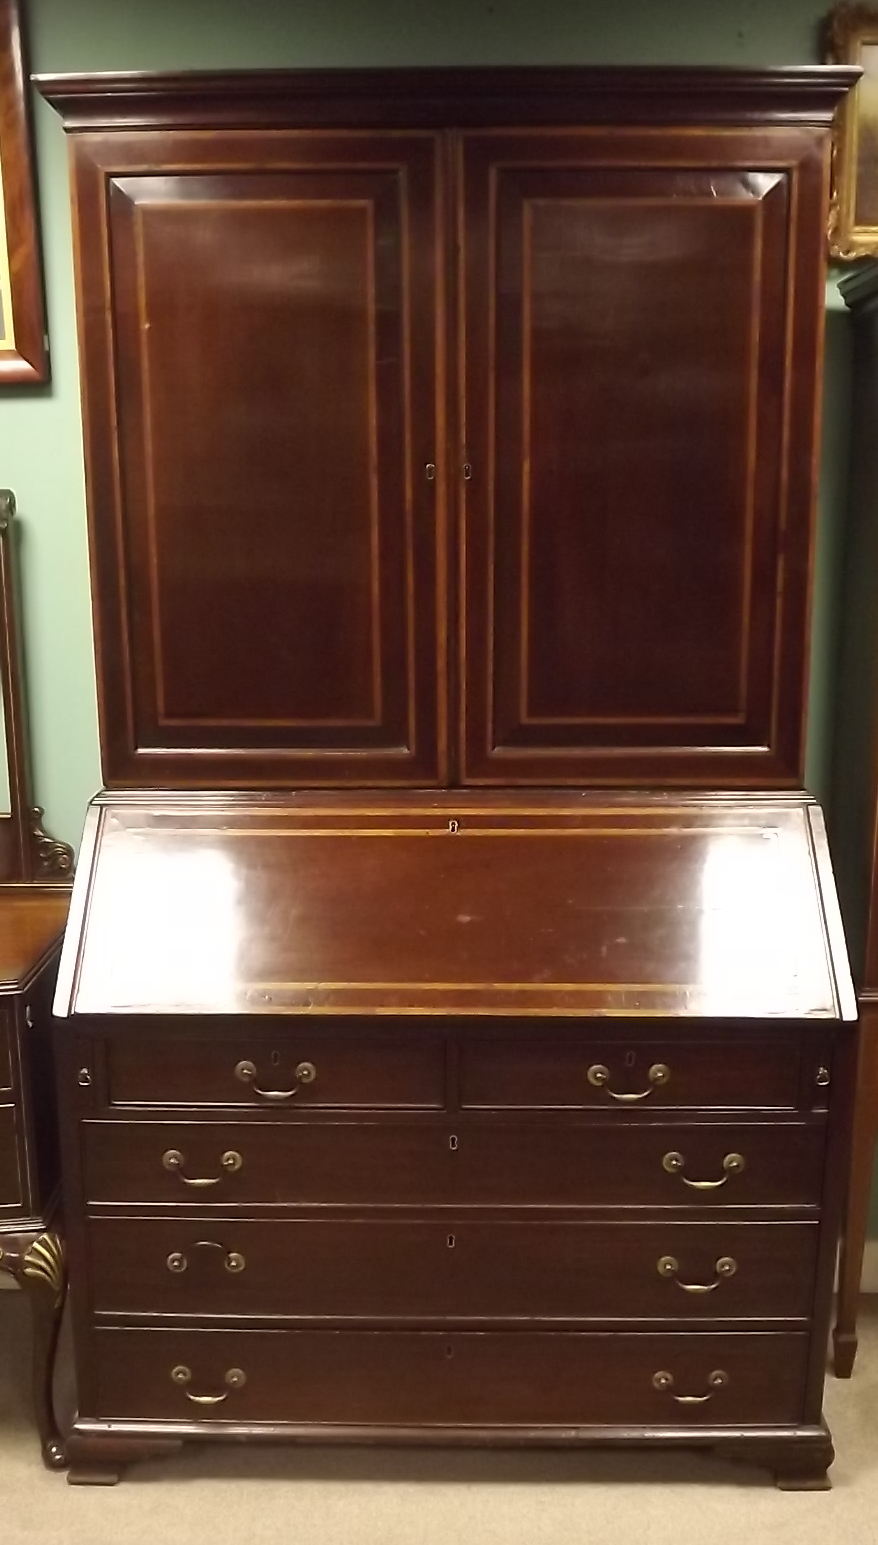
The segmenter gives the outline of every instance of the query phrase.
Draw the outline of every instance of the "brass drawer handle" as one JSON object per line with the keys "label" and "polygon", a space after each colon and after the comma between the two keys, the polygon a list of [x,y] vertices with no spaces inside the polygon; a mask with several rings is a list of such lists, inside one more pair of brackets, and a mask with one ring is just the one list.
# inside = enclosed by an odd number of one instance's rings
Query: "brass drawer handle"
{"label": "brass drawer handle", "polygon": [[688,1187],[701,1190],[713,1190],[725,1185],[731,1176],[739,1174],[745,1169],[745,1159],[740,1153],[727,1153],[722,1161],[723,1177],[717,1180],[690,1180],[682,1172],[686,1162],[682,1153],[672,1151],[665,1154],[662,1160],[663,1167],[667,1173],[679,1176]]}
{"label": "brass drawer handle", "polygon": [[235,1075],[238,1080],[251,1086],[255,1094],[268,1101],[288,1101],[298,1094],[300,1086],[313,1083],[317,1077],[316,1069],[313,1063],[306,1061],[300,1062],[293,1072],[297,1083],[290,1090],[269,1090],[261,1088],[256,1084],[257,1070],[252,1060],[245,1059],[238,1062],[235,1068]]}
{"label": "brass drawer handle", "polygon": [[[223,1176],[209,1177],[189,1177],[182,1172],[186,1157],[179,1150],[171,1149],[164,1153],[162,1159],[163,1167],[171,1173],[175,1173],[182,1182],[191,1187],[205,1188],[219,1184]],[[235,1151],[227,1151],[222,1154],[221,1161],[222,1168],[228,1175],[242,1169],[243,1161],[241,1154]]]}
{"label": "brass drawer handle", "polygon": [[699,1395],[681,1395],[673,1394],[674,1377],[668,1370],[661,1370],[653,1374],[652,1379],[653,1387],[660,1392],[671,1392],[673,1398],[677,1403],[687,1405],[703,1404],[710,1400],[715,1392],[728,1386],[729,1382],[729,1376],[724,1370],[716,1370],[710,1373],[707,1381],[710,1388],[707,1394]]}
{"label": "brass drawer handle", "polygon": [[[246,1264],[245,1257],[240,1252],[232,1251],[226,1251],[224,1246],[215,1241],[199,1240],[194,1242],[191,1248],[196,1249],[206,1248],[220,1251],[224,1256],[224,1269],[231,1274],[237,1274],[245,1270]],[[168,1255],[166,1262],[168,1270],[174,1274],[181,1274],[188,1269],[188,1258],[184,1252],[175,1251]]]}
{"label": "brass drawer handle", "polygon": [[196,1395],[187,1388],[193,1377],[191,1369],[182,1364],[171,1369],[171,1380],[178,1386],[182,1388],[188,1400],[201,1405],[216,1405],[225,1401],[233,1390],[241,1388],[246,1382],[246,1374],[242,1369],[230,1368],[224,1375],[224,1382],[228,1387],[224,1393],[216,1395]]}
{"label": "brass drawer handle", "polygon": [[639,1092],[629,1093],[618,1093],[609,1087],[610,1070],[604,1065],[598,1064],[590,1066],[587,1071],[587,1080],[594,1088],[603,1088],[610,1097],[618,1102],[631,1103],[638,1102],[648,1097],[654,1090],[667,1084],[671,1076],[669,1067],[663,1063],[655,1063],[649,1069],[647,1076],[650,1087]]}
{"label": "brass drawer handle", "polygon": [[657,1268],[660,1277],[675,1281],[677,1286],[685,1292],[692,1294],[703,1294],[712,1292],[719,1286],[721,1281],[731,1278],[737,1271],[737,1262],[731,1256],[721,1256],[715,1263],[716,1279],[709,1283],[686,1283],[679,1280],[679,1262],[674,1256],[666,1255],[658,1259]]}

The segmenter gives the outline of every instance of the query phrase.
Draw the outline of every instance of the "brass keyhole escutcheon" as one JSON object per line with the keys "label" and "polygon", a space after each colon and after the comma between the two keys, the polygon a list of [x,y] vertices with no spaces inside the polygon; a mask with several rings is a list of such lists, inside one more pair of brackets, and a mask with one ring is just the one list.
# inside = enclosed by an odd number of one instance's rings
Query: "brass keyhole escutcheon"
{"label": "brass keyhole escutcheon", "polygon": [[453,1152],[457,1151],[459,1146],[459,1141],[457,1135],[450,1135],[448,1141],[449,1149]]}

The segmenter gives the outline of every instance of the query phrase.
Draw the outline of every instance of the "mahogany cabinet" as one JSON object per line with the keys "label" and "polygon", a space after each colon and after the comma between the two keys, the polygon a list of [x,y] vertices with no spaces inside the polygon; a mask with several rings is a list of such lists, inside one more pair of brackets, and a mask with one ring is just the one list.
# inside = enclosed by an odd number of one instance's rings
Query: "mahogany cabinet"
{"label": "mahogany cabinet", "polygon": [[104,775],[109,786],[514,785],[801,787],[830,118],[855,71],[776,72],[539,70],[273,73],[243,76],[56,78],[40,82],[71,134],[89,507]]}
{"label": "mahogany cabinet", "polygon": [[833,1453],[820,1408],[853,1072],[853,999],[819,810],[801,792],[830,120],[855,71],[612,71],[555,69],[56,78],[40,82],[70,134],[104,791],[90,810],[55,1006],[79,1409],[68,1442],[75,1480],[114,1480],[125,1461],[200,1438],[489,1443],[691,1443],[770,1463],[785,1484],[822,1485]]}
{"label": "mahogany cabinet", "polygon": [[56,999],[78,1413],[68,1441],[73,1480],[114,1480],[124,1461],[170,1450],[188,1438],[284,1437],[322,1441],[695,1444],[771,1465],[784,1484],[822,1484],[833,1453],[820,1410],[853,1070],[855,1010],[819,809],[805,798],[539,795],[526,808],[502,795],[217,795],[143,792],[99,796],[89,815]]}

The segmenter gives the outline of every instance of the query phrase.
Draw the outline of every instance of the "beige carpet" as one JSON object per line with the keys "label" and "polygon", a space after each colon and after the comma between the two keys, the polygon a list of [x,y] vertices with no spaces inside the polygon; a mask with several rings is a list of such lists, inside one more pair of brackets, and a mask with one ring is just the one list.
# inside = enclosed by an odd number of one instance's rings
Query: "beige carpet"
{"label": "beige carpet", "polygon": [[859,1361],[852,1382],[827,1381],[827,1411],[838,1452],[832,1493],[779,1494],[763,1472],[695,1455],[448,1453],[361,1450],[190,1448],[179,1459],[134,1466],[116,1489],[69,1488],[63,1478],[43,1471],[29,1417],[29,1329],[25,1301],[11,1292],[0,1297],[0,1540],[3,1545],[245,1545],[265,1541],[283,1545],[563,1545],[762,1545],[878,1545],[878,1301],[873,1300],[863,1315]]}

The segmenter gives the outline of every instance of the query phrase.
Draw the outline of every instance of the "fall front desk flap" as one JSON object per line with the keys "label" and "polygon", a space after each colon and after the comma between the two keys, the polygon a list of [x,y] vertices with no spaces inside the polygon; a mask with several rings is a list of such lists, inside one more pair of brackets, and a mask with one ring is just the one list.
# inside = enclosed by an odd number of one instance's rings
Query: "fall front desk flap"
{"label": "fall front desk flap", "polygon": [[523,796],[515,802],[490,795],[161,795],[101,794],[90,809],[61,966],[55,1012],[62,1014],[247,1014],[657,1015],[854,1019],[856,1013],[820,809],[804,797],[702,799],[678,797]]}

